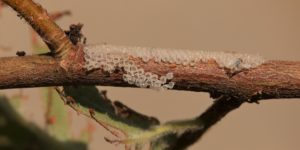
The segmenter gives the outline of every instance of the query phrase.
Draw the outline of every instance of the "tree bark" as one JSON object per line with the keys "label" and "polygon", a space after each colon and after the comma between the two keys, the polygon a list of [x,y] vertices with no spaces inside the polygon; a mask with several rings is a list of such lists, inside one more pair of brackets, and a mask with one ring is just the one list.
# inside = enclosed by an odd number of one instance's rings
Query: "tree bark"
{"label": "tree bark", "polygon": [[[137,65],[145,70],[159,75],[163,75],[172,70],[174,77],[172,81],[176,83],[173,89],[178,90],[208,92],[214,97],[218,97],[218,95],[228,95],[242,99],[255,100],[275,98],[300,98],[300,62],[284,61],[268,61],[258,67],[242,71],[232,76],[228,76],[225,69],[218,67],[215,61],[201,62],[192,67],[182,66],[173,64],[161,63],[156,63],[152,61],[145,63],[139,58],[132,58]],[[68,69],[61,68],[61,60],[48,56],[26,56],[22,57],[8,57],[0,59],[0,89],[53,86],[72,85],[98,85],[107,86],[136,87],[127,83],[122,79],[123,69],[119,68],[112,73],[108,73],[100,69],[87,72],[82,66],[85,61],[73,61]]]}

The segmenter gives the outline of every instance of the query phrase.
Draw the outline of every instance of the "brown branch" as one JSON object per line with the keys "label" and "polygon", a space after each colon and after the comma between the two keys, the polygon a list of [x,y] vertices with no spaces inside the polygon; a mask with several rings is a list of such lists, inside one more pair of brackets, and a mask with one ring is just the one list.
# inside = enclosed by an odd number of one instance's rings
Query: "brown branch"
{"label": "brown branch", "polygon": [[72,44],[62,29],[56,24],[55,23],[44,9],[39,5],[35,3],[31,0],[3,0],[6,4],[13,8],[15,11],[19,13],[20,17],[25,19],[39,35],[40,35],[51,51],[52,55],[59,58],[65,55],[68,50],[72,49]]}
{"label": "brown branch", "polygon": [[[194,67],[189,67],[166,63],[160,64],[150,60],[148,63],[145,63],[138,58],[133,58],[134,63],[145,70],[160,75],[164,75],[171,69],[175,77],[172,81],[176,82],[174,89],[180,90],[199,91],[209,92],[213,95],[218,95],[222,94],[229,95],[247,100],[255,101],[260,99],[279,98],[300,98],[300,62],[282,61],[269,61],[253,69],[245,70],[238,73],[233,76],[228,76],[225,69],[218,67],[215,61],[201,62],[197,63]],[[131,86],[122,80],[122,69],[115,73],[109,74],[100,70],[95,70],[88,73],[82,68],[84,61],[81,50],[70,52],[69,58],[62,63],[64,69],[62,69],[59,61],[55,59],[45,56],[40,58],[36,56],[19,58],[4,58],[0,60],[0,67],[5,69],[0,70],[0,89],[9,88],[66,85],[74,85],[78,84],[85,85]],[[42,7],[36,4],[31,0],[2,0],[7,4],[17,11],[39,34],[48,45],[54,55],[60,57],[73,47],[71,42],[66,35],[53,21]]]}
{"label": "brown branch", "polygon": [[[159,64],[152,61],[145,63],[138,59],[134,62],[147,71],[162,75],[171,70],[174,74],[174,78],[172,81],[176,82],[174,89],[177,90],[196,91],[209,92],[215,97],[219,95],[229,95],[236,98],[255,101],[255,100],[275,98],[300,98],[300,62],[284,61],[268,61],[258,67],[240,72],[232,77],[228,77],[225,70],[219,67],[214,61],[200,62],[194,67],[178,66],[170,64]],[[71,85],[98,85],[109,86],[134,87],[134,85],[130,85],[123,81],[122,76],[123,72],[122,68],[118,69],[113,73],[110,74],[100,69],[88,72],[83,69],[83,59],[79,54],[78,59],[73,59],[74,61],[71,66],[67,68],[68,71],[60,67],[60,60],[47,56],[30,56],[3,58],[0,59],[0,89],[32,87]]]}

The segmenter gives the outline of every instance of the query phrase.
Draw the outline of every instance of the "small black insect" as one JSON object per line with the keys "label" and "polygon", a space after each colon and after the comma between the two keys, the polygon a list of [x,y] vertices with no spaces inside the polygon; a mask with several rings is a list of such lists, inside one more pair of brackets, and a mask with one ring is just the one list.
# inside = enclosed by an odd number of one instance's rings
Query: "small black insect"
{"label": "small black insect", "polygon": [[82,42],[84,44],[86,43],[86,39],[81,32],[81,30],[83,26],[83,24],[79,24],[81,23],[77,24],[74,24],[70,25],[69,30],[70,31],[65,31],[65,32],[68,36],[72,43],[75,45],[79,42]]}
{"label": "small black insect", "polygon": [[22,57],[20,56],[25,56],[26,55],[25,51],[18,51],[17,50],[16,55]]}

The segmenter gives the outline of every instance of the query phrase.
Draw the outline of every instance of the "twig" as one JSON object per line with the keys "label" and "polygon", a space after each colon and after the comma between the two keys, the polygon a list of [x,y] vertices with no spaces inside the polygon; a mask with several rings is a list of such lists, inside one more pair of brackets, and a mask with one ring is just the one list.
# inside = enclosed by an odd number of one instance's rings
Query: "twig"
{"label": "twig", "polygon": [[51,120],[51,107],[53,107],[53,97],[52,88],[48,88],[45,90],[47,90],[46,105],[44,116],[45,120],[45,129],[48,129],[49,125],[53,124],[53,122]]}
{"label": "twig", "polygon": [[52,55],[53,55],[58,58],[62,57],[66,54],[68,50],[71,50],[73,45],[61,28],[57,25],[55,23],[44,9],[39,5],[35,3],[31,0],[3,0],[3,2],[4,2],[18,12],[20,16],[26,20],[39,35],[40,35],[51,51]]}
{"label": "twig", "polygon": [[106,130],[116,137],[118,138],[122,138],[121,137],[118,132],[110,128],[110,126],[105,124],[105,123],[102,122],[98,120],[95,116],[95,110],[91,109],[89,109],[90,117],[91,118],[94,120]]}
{"label": "twig", "polygon": [[0,51],[10,51],[12,49],[9,47],[0,45]]}
{"label": "twig", "polygon": [[71,15],[71,11],[67,10],[63,10],[65,11],[59,11],[50,13],[50,16],[52,20],[57,20],[63,17],[64,16],[70,16]]}
{"label": "twig", "polygon": [[[46,50],[47,49],[44,44],[45,43],[41,43],[38,38],[38,34],[31,28],[30,30],[31,36],[31,44],[33,48],[34,49],[38,49],[38,50],[42,49]],[[63,11],[59,11],[50,13],[49,15],[52,20],[55,21],[62,18],[62,17],[66,16],[71,15],[71,12],[69,10],[65,10]]]}
{"label": "twig", "polygon": [[183,150],[194,143],[202,137],[209,129],[223,118],[230,112],[238,108],[245,100],[237,99],[235,99],[231,97],[223,96],[222,98],[214,102],[214,104],[196,119],[199,120],[204,123],[204,128],[194,131],[193,130],[186,132],[179,137],[176,141],[177,142],[172,142],[173,145],[168,149],[173,150]]}

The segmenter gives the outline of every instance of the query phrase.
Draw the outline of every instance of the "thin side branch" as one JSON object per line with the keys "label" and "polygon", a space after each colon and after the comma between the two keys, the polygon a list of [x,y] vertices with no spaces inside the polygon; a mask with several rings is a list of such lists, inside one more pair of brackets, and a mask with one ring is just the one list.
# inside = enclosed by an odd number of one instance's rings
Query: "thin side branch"
{"label": "thin side branch", "polygon": [[202,121],[204,125],[204,128],[200,129],[201,130],[187,132],[180,136],[177,140],[172,147],[172,150],[183,150],[197,141],[214,125],[217,123],[229,113],[234,110],[240,107],[244,100],[233,99],[233,98],[225,96],[221,96],[223,97],[215,101],[213,105],[209,108],[196,119]]}
{"label": "thin side branch", "polygon": [[31,0],[3,0],[3,2],[4,2],[15,10],[21,18],[24,18],[40,36],[48,46],[50,48],[51,52],[55,57],[59,58],[65,55],[68,50],[72,49],[72,44],[62,29],[53,21],[49,15],[46,10],[45,10],[39,5],[35,3]]}
{"label": "thin side branch", "polygon": [[[231,77],[227,75],[225,70],[219,67],[214,61],[202,62],[197,63],[194,67],[189,67],[175,66],[171,64],[159,64],[152,61],[145,63],[139,59],[134,59],[135,63],[141,67],[146,71],[153,72],[159,75],[163,75],[172,70],[174,77],[172,81],[176,82],[174,90],[199,91],[211,93],[213,97],[217,97],[221,95],[227,95],[241,99],[254,101],[263,99],[280,98],[300,98],[300,62],[284,61],[268,61],[261,65],[255,68],[243,71]],[[83,67],[84,59],[77,55],[78,59],[74,59],[74,61],[66,70],[62,68],[59,60],[48,56],[32,56],[0,58],[0,89],[31,87],[58,86],[67,85],[97,85],[108,86],[131,87],[136,87],[125,82],[122,77],[123,73],[122,69],[118,69],[112,73],[108,73],[100,69],[87,72]]]}

